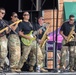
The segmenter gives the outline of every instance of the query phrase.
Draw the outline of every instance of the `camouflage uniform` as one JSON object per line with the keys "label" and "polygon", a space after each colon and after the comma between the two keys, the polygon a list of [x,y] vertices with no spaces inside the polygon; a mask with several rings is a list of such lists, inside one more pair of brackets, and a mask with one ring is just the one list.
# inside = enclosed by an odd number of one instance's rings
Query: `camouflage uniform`
{"label": "camouflage uniform", "polygon": [[[29,54],[30,54],[30,57],[29,65],[30,65],[34,66],[36,62],[36,41],[33,41],[30,46],[25,46],[27,45],[22,44],[22,54],[19,64],[19,68],[23,68],[21,67],[24,65],[24,61],[25,63],[27,59]],[[41,68],[43,66],[42,62],[43,60],[43,56],[41,50],[38,45],[37,43],[37,65],[40,65]],[[32,51],[31,55],[30,53]]]}
{"label": "camouflage uniform", "polygon": [[4,67],[5,60],[7,56],[8,51],[7,50],[7,39],[5,34],[4,36],[0,37],[0,69]]}
{"label": "camouflage uniform", "polygon": [[61,67],[63,66],[66,67],[66,57],[68,50],[68,46],[62,46],[61,53],[61,65],[60,63]]}
{"label": "camouflage uniform", "polygon": [[69,66],[70,68],[74,68],[76,63],[75,64],[76,60],[76,46],[62,46],[61,53],[61,66],[62,66],[66,67],[67,65],[67,64],[66,60],[67,56],[69,50]]}
{"label": "camouflage uniform", "polygon": [[10,40],[8,40],[9,44],[8,42],[9,46],[9,50],[10,58],[9,57],[10,63],[10,67],[13,68],[17,68],[18,64],[20,60],[21,52],[20,45],[20,41],[19,36],[15,34],[11,34],[11,36],[10,34],[8,39]]}
{"label": "camouflage uniform", "polygon": [[42,47],[44,48],[41,48],[41,49],[43,56],[43,67],[45,67],[45,62],[46,64],[45,59],[45,54],[46,54],[45,50],[46,44]]}

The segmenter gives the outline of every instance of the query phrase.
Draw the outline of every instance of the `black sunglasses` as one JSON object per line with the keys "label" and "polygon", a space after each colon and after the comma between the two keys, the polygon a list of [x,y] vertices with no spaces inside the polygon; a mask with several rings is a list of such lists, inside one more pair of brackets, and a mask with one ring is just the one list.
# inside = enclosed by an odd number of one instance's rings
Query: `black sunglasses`
{"label": "black sunglasses", "polygon": [[0,11],[2,14],[5,14],[5,12],[2,12]]}
{"label": "black sunglasses", "polygon": [[42,20],[44,20],[43,18]]}
{"label": "black sunglasses", "polygon": [[18,18],[18,16],[13,16],[16,18]]}
{"label": "black sunglasses", "polygon": [[71,19],[70,17],[70,21],[74,21],[76,19]]}
{"label": "black sunglasses", "polygon": [[22,16],[29,16],[29,14],[25,14]]}

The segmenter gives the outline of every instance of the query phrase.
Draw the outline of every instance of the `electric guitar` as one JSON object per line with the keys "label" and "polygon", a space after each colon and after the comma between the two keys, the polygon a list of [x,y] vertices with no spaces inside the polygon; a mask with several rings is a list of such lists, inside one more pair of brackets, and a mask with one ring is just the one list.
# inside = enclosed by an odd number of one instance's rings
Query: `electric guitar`
{"label": "electric guitar", "polygon": [[32,32],[34,31],[30,31],[30,33],[25,35],[31,36],[31,39],[29,40],[23,37],[21,37],[21,40],[24,45],[30,46],[32,42],[36,39],[35,34],[36,36],[39,32],[39,30],[42,30],[45,26],[46,28],[47,24],[44,24],[43,26],[36,31]]}

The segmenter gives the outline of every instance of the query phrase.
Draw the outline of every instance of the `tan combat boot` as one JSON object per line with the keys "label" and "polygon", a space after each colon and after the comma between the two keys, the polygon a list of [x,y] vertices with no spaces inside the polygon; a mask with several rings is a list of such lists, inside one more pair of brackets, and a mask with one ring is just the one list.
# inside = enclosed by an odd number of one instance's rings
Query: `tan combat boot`
{"label": "tan combat boot", "polygon": [[17,68],[16,67],[16,72],[21,72],[21,69]]}
{"label": "tan combat boot", "polygon": [[40,72],[47,72],[49,71],[43,68],[40,68]]}
{"label": "tan combat boot", "polygon": [[30,66],[29,70],[30,72],[34,72],[33,66]]}
{"label": "tan combat boot", "polygon": [[73,72],[74,72],[73,67],[70,67],[70,71]]}
{"label": "tan combat boot", "polygon": [[3,71],[3,69],[4,68],[0,67],[0,71]]}
{"label": "tan combat boot", "polygon": [[11,72],[16,72],[16,69],[15,68],[11,68]]}

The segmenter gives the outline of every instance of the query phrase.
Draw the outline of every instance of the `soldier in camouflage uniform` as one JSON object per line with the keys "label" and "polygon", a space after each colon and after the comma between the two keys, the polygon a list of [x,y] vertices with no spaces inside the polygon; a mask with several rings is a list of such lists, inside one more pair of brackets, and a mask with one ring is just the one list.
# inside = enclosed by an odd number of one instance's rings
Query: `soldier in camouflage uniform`
{"label": "soldier in camouflage uniform", "polygon": [[[21,53],[20,44],[20,40],[18,34],[19,28],[18,30],[18,25],[13,26],[11,27],[12,29],[10,33],[9,34],[8,41],[9,49],[10,59],[9,57],[10,63],[11,72],[12,71],[20,71],[17,67],[20,60]],[[16,22],[18,20],[18,16],[16,12],[13,12],[11,16],[11,22],[10,20],[9,24]],[[15,31],[14,32],[14,30],[15,30]]]}
{"label": "soldier in camouflage uniform", "polygon": [[[7,56],[8,51],[7,50],[7,42],[6,33],[8,33],[8,28],[7,30],[1,33],[0,34],[0,71],[2,71],[4,67],[5,60]],[[7,21],[3,20],[3,18],[5,14],[5,9],[4,8],[0,8],[0,29],[4,29],[2,28],[6,27],[7,23],[8,25]]]}
{"label": "soldier in camouflage uniform", "polygon": [[[29,54],[30,54],[31,51],[32,51],[31,55],[30,55],[31,57],[30,57],[29,65],[30,65],[29,71],[33,71],[33,66],[35,65],[36,62],[36,59],[37,59],[37,65],[40,65],[40,70],[45,71],[45,69],[42,68],[42,65],[43,65],[42,62],[43,61],[43,55],[42,55],[41,49],[39,48],[38,43],[37,46],[36,46],[36,40],[32,41],[32,43],[29,46],[24,43],[24,41],[22,42],[22,55],[19,63],[19,68],[22,68],[23,65],[24,65],[24,62],[26,62],[27,59]],[[23,17],[24,18],[23,21],[19,24],[19,29],[20,29],[19,34],[21,36],[21,38],[24,37],[25,39],[31,40],[31,36],[29,36],[25,34],[29,34],[31,30],[32,31],[33,30],[33,27],[29,21],[29,19],[30,17],[28,12],[25,12],[23,13]],[[36,50],[37,50],[37,53],[36,53]],[[37,55],[37,58],[36,58],[36,55]],[[36,48],[36,47],[38,47]],[[25,41],[26,42],[26,41]]]}
{"label": "soldier in camouflage uniform", "polygon": [[[69,61],[70,71],[74,71],[74,62],[76,65],[75,61],[76,63],[75,59],[76,61],[76,53],[75,55],[76,51],[76,47],[74,46],[74,42],[71,46],[71,44],[67,44],[70,46],[65,46],[68,45],[64,42],[67,40],[68,36],[69,35],[71,30],[72,30],[73,26],[75,28],[73,32],[71,33],[76,34],[76,30],[75,26],[76,28],[74,21],[74,15],[70,15],[69,17],[69,21],[64,22],[62,26],[61,25],[60,33],[63,37],[64,38],[63,43],[63,45],[61,51],[61,69],[65,69],[66,67],[66,56],[69,50]],[[75,41],[73,38],[72,42],[74,40]]]}
{"label": "soldier in camouflage uniform", "polygon": [[[43,26],[45,25],[43,16],[41,16],[38,18],[38,24],[34,24],[33,28],[34,28],[34,31],[39,30],[39,33],[37,34],[37,39],[39,44],[41,44],[41,40],[46,30],[47,23],[46,26],[44,27]],[[43,67],[45,67],[45,44],[43,48],[41,48],[41,50],[43,55]],[[43,27],[42,29],[39,28]],[[39,30],[40,29],[40,30]]]}

